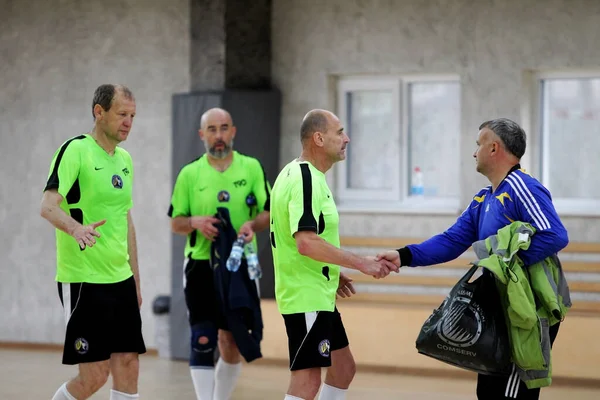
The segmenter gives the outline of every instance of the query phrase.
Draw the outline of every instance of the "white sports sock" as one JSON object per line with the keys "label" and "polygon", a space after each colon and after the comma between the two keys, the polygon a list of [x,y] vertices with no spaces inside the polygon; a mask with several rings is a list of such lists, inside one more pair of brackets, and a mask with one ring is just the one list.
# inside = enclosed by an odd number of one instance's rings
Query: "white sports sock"
{"label": "white sports sock", "polygon": [[111,389],[110,392],[110,400],[124,400],[139,399],[139,394],[129,394],[118,391]]}
{"label": "white sports sock", "polygon": [[190,372],[195,390],[197,400],[213,400],[214,380],[215,371],[213,367],[209,367],[207,368],[190,368]]}
{"label": "white sports sock", "polygon": [[319,400],[346,400],[346,395],[347,389],[342,389],[331,386],[324,383],[323,384],[319,398]]}
{"label": "white sports sock", "polygon": [[226,362],[221,358],[219,358],[215,372],[215,384],[213,400],[229,400],[235,388],[235,385],[241,372],[241,362],[236,364],[231,364]]}
{"label": "white sports sock", "polygon": [[285,400],[304,400],[304,399],[294,396],[287,394],[286,395],[284,399]]}
{"label": "white sports sock", "polygon": [[53,400],[77,400],[76,398],[71,395],[68,391],[66,386],[67,384],[65,381],[59,388],[54,395],[52,399]]}

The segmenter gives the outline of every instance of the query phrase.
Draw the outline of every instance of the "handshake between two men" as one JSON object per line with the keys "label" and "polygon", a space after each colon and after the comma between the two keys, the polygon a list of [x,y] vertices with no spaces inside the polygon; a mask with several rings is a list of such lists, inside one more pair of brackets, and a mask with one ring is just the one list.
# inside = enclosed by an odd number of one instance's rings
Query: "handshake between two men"
{"label": "handshake between two men", "polygon": [[[356,269],[366,275],[370,275],[376,279],[384,278],[392,272],[399,272],[401,265],[399,252],[395,250],[390,250],[385,252],[379,253],[374,257],[370,256],[366,257],[362,257],[362,262],[358,262]],[[340,276],[337,295],[342,298],[346,298],[356,293],[352,283],[353,281],[350,277],[340,272]]]}

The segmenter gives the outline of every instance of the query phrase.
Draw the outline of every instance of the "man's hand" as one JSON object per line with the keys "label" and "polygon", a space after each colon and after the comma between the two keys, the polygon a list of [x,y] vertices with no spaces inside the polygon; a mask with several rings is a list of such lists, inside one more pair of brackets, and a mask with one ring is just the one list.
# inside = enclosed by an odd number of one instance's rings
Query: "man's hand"
{"label": "man's hand", "polygon": [[240,228],[238,235],[244,235],[246,243],[247,243],[251,242],[254,236],[253,223],[253,221],[246,221]]}
{"label": "man's hand", "polygon": [[201,232],[204,237],[210,241],[214,241],[215,237],[218,236],[218,229],[213,225],[221,222],[217,218],[210,216],[195,216],[190,218],[190,223],[191,227]]}
{"label": "man's hand", "polygon": [[96,228],[106,223],[106,219],[98,222],[87,225],[80,225],[73,231],[71,235],[77,242],[82,250],[86,247],[92,247],[96,242],[95,237],[100,237],[100,233],[96,232]]}
{"label": "man's hand", "polygon": [[401,266],[401,262],[399,252],[396,250],[390,250],[385,252],[377,254],[375,258],[376,261],[385,260],[386,260],[392,263],[397,267],[400,268]]}
{"label": "man's hand", "polygon": [[372,276],[377,279],[386,277],[391,271],[398,272],[398,267],[394,264],[386,259],[377,260],[373,257],[365,257],[365,263],[358,269],[364,274]]}
{"label": "man's hand", "polygon": [[356,293],[352,283],[352,279],[346,275],[340,272],[339,283],[337,291],[337,296],[343,298],[347,298],[351,296]]}

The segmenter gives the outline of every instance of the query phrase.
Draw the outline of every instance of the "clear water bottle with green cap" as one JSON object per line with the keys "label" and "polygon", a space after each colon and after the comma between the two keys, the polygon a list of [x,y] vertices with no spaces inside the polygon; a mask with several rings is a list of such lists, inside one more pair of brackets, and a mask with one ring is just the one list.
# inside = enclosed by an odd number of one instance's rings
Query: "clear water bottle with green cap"
{"label": "clear water bottle with green cap", "polygon": [[244,252],[245,240],[244,236],[240,235],[233,244],[230,255],[227,260],[226,267],[229,271],[234,272],[238,271],[241,264],[241,260]]}
{"label": "clear water bottle with green cap", "polygon": [[260,279],[262,276],[262,272],[256,252],[253,244],[249,242],[246,246],[246,257],[248,268],[248,274],[251,280]]}

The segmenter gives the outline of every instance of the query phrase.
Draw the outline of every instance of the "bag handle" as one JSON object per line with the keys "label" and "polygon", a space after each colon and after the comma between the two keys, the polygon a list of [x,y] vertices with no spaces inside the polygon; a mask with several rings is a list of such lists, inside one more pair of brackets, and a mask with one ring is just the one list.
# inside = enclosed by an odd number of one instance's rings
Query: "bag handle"
{"label": "bag handle", "polygon": [[464,283],[469,281],[478,269],[480,267],[472,263],[471,264],[472,266],[463,276],[457,283]]}

